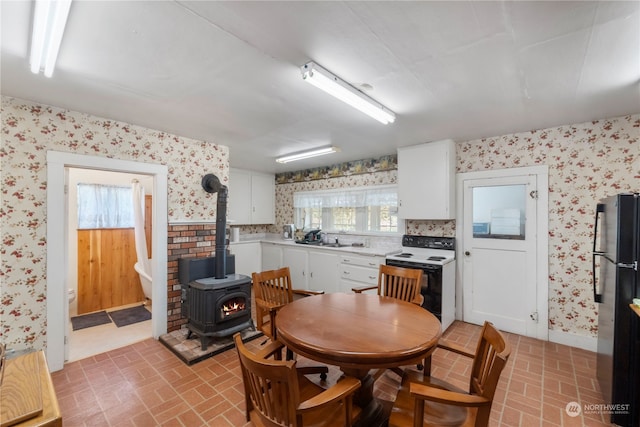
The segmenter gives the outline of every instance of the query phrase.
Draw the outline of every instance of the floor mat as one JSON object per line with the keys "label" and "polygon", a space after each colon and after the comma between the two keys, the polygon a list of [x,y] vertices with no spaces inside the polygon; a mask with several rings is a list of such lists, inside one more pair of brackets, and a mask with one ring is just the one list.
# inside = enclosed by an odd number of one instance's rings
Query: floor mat
{"label": "floor mat", "polygon": [[[186,364],[191,365],[235,347],[232,336],[220,338],[211,338],[206,350],[201,350],[201,342],[199,338],[195,333],[187,340],[188,330],[183,328],[160,336],[159,340]],[[243,342],[250,341],[263,335],[263,333],[252,328],[248,328],[240,331]]]}
{"label": "floor mat", "polygon": [[74,331],[104,324],[111,323],[111,319],[108,315],[106,311],[101,311],[94,313],[71,317],[72,328]]}
{"label": "floor mat", "polygon": [[117,327],[121,327],[140,322],[148,320],[152,318],[151,312],[150,312],[143,306],[138,306],[130,308],[109,312],[108,314],[116,325]]}

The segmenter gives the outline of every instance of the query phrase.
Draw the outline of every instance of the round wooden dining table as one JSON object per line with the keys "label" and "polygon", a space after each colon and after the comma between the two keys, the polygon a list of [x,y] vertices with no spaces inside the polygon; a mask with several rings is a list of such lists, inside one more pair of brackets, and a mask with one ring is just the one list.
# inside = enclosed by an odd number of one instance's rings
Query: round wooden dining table
{"label": "round wooden dining table", "polygon": [[441,324],[434,315],[420,306],[389,297],[363,293],[359,294],[332,293],[303,298],[281,307],[276,317],[277,339],[297,354],[319,362],[340,367],[345,374],[360,379],[362,384],[353,401],[364,410],[359,425],[365,426],[384,425],[386,415],[384,405],[372,396],[374,381],[370,373],[371,369],[396,367],[415,363],[432,353],[441,335]]}

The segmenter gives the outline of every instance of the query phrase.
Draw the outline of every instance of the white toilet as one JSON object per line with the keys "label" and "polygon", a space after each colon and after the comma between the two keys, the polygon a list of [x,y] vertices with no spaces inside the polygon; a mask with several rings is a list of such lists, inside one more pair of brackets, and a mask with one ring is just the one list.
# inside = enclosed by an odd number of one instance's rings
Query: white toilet
{"label": "white toilet", "polygon": [[68,289],[68,300],[70,305],[73,301],[75,301],[76,297],[76,291],[73,289]]}

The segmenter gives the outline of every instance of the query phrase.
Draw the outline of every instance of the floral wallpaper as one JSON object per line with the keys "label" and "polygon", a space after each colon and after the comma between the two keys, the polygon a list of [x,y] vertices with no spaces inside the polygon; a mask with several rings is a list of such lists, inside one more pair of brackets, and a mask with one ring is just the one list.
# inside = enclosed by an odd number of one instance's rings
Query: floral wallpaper
{"label": "floral wallpaper", "polygon": [[[0,249],[0,341],[16,348],[44,348],[46,344],[46,151],[53,150],[103,157],[163,164],[168,166],[168,213],[170,222],[202,220],[211,221],[215,216],[215,204],[201,201],[200,179],[205,173],[216,173],[225,183],[228,179],[228,147],[177,136],[128,124],[2,96],[2,147],[0,151],[0,170],[2,174],[2,199],[0,210],[2,245]],[[596,336],[597,312],[592,300],[590,262],[593,219],[595,202],[606,196],[627,191],[640,192],[640,172],[637,167],[640,150],[640,114],[457,143],[457,170],[466,172],[547,164],[549,168],[549,328],[581,335]],[[276,226],[253,226],[251,230],[277,232],[293,219],[292,196],[293,191],[396,183],[395,164],[387,169],[365,162],[351,170],[348,166],[330,167],[298,180],[295,173],[276,184]],[[407,233],[455,236],[455,221],[407,221]],[[389,162],[395,162],[395,157],[389,156]]]}
{"label": "floral wallpaper", "polygon": [[596,202],[604,197],[624,192],[640,192],[640,171],[633,169],[640,155],[640,115],[627,116],[464,142],[457,144],[458,172],[466,172],[540,165],[549,166],[549,329],[595,337],[597,333],[597,308],[593,302],[591,260],[594,215]]}
{"label": "floral wallpaper", "polygon": [[[597,333],[597,311],[592,295],[591,255],[595,204],[600,198],[623,192],[640,192],[640,172],[634,165],[640,164],[640,115],[628,116],[457,143],[457,172],[468,172],[542,165],[549,165],[549,329],[594,337]],[[334,179],[310,179],[308,171],[295,172],[289,175],[300,179],[278,179],[282,184],[276,185],[276,223],[280,225],[293,221],[293,192],[352,186],[389,184],[396,182],[396,170],[388,170],[356,175],[347,175]],[[417,235],[433,235],[455,237],[455,221],[411,221],[406,222],[406,233]]]}
{"label": "floral wallpaper", "polygon": [[201,188],[201,177],[207,173],[215,173],[224,182],[228,181],[229,155],[227,147],[177,136],[128,124],[3,96],[2,101],[2,148],[0,152],[0,169],[2,173],[2,202],[0,208],[0,223],[2,236],[0,278],[0,341],[6,343],[8,347],[43,349],[46,344],[46,255],[47,251],[46,230],[47,167],[46,154],[48,150],[168,165],[168,216],[170,222],[201,219],[211,221],[215,216],[215,203],[208,203],[203,197],[216,197],[205,193]]}

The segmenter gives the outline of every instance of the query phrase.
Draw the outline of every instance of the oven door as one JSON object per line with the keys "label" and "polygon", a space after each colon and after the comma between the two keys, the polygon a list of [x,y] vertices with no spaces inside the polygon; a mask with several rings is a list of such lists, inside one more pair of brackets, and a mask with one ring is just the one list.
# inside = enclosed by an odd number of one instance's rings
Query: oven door
{"label": "oven door", "polygon": [[411,261],[391,259],[386,259],[386,265],[408,268],[419,269],[423,271],[423,277],[421,285],[421,293],[424,298],[422,306],[436,316],[441,321],[442,299],[442,266]]}

